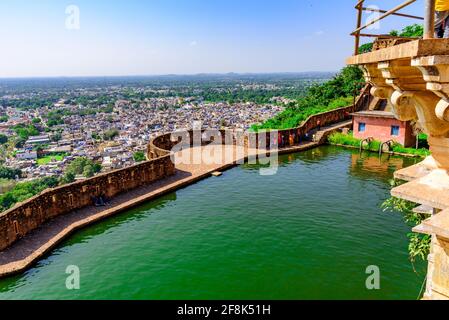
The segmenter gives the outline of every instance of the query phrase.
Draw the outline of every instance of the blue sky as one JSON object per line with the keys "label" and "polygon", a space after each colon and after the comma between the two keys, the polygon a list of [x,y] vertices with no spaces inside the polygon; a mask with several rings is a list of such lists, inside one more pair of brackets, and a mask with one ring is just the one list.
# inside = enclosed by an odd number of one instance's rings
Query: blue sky
{"label": "blue sky", "polygon": [[[355,27],[355,0],[95,0],[0,0],[0,77],[144,75],[243,72],[272,72],[335,71],[343,66],[345,58],[352,54],[354,40],[348,35]],[[66,28],[66,8],[70,5],[76,5],[80,11],[80,30],[70,30]],[[369,30],[375,33],[381,33],[410,24],[413,20],[402,18],[391,18],[381,24],[379,30]],[[367,1],[367,5],[376,3],[383,9],[389,9],[404,1],[398,0]],[[416,4],[403,11],[423,16],[424,0],[418,0]]]}

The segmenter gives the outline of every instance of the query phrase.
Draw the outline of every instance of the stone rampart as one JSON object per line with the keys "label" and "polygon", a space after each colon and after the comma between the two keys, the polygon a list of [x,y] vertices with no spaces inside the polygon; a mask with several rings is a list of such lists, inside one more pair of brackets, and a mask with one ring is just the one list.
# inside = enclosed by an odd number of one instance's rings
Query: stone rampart
{"label": "stone rampart", "polygon": [[154,182],[172,175],[175,173],[175,167],[169,156],[164,156],[148,161],[123,169],[117,170],[103,174],[84,180],[52,189],[48,189],[36,196],[16,205],[16,206],[0,214],[0,250],[5,249],[19,239],[53,218],[88,206],[93,206],[95,198],[109,199],[119,194]]}

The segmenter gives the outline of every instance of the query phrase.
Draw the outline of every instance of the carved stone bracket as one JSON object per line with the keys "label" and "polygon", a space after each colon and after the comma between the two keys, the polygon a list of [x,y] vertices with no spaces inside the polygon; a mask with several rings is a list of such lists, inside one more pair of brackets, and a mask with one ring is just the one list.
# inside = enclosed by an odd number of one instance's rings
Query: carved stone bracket
{"label": "carved stone bracket", "polygon": [[436,116],[441,120],[445,120],[443,121],[449,122],[449,102],[446,100],[445,99],[441,99],[437,105],[436,108]]}
{"label": "carved stone bracket", "polygon": [[414,121],[418,119],[418,116],[416,112],[414,100],[413,101],[414,92],[404,92],[397,90],[393,92],[390,98],[391,105],[393,106],[393,112],[396,118],[402,121]]}
{"label": "carved stone bracket", "polygon": [[393,89],[388,85],[386,84],[381,72],[377,67],[377,63],[373,64],[361,65],[360,67],[364,75],[365,81],[371,83],[372,85],[371,93],[372,95],[381,99],[388,99],[392,93]]}
{"label": "carved stone bracket", "polygon": [[397,118],[403,121],[417,121],[422,129],[428,134],[432,136],[445,136],[449,131],[449,82],[449,56],[441,56],[437,57],[424,57],[413,59],[401,59],[361,65],[366,80],[373,84],[372,94],[377,97],[389,100],[393,108],[393,112]]}
{"label": "carved stone bracket", "polygon": [[422,72],[424,80],[427,82],[427,90],[431,91],[441,99],[436,106],[435,111],[437,118],[445,122],[449,122],[449,55],[441,55],[439,56],[429,56],[412,59],[412,66],[416,67]]}
{"label": "carved stone bracket", "polygon": [[426,85],[424,81],[421,73],[418,69],[411,66],[410,59],[402,59],[400,60],[386,61],[378,63],[378,68],[381,72],[386,84],[394,88],[395,91],[421,91],[426,90]]}

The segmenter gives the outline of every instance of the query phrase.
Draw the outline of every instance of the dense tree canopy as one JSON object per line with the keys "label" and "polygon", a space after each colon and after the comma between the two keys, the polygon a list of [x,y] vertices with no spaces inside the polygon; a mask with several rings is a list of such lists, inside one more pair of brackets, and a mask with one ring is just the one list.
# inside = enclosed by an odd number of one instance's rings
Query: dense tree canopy
{"label": "dense tree canopy", "polygon": [[22,171],[19,169],[15,169],[2,166],[0,166],[0,179],[16,179],[16,177],[21,177],[22,175]]}
{"label": "dense tree canopy", "polygon": [[307,94],[295,104],[292,105],[275,117],[258,126],[253,126],[253,130],[266,129],[284,129],[293,128],[298,126],[311,115],[331,110],[349,105],[351,103],[354,94],[359,92],[359,90],[363,85],[363,75],[361,71],[358,67],[350,66],[345,68],[331,80],[322,84],[317,84],[310,87]]}
{"label": "dense tree canopy", "polygon": [[104,132],[103,139],[107,141],[112,141],[115,137],[119,135],[119,131],[115,129],[111,129]]}
{"label": "dense tree canopy", "polygon": [[34,125],[30,125],[26,126],[22,124],[19,124],[12,128],[16,133],[22,140],[26,140],[31,136],[35,136],[39,135],[39,131]]}
{"label": "dense tree canopy", "polygon": [[[389,35],[400,37],[405,37],[409,38],[422,37],[424,32],[423,26],[418,24],[415,24],[408,26],[401,30],[402,31],[392,30]],[[373,44],[374,43],[370,42],[365,44],[364,44],[359,47],[359,52],[360,54],[368,52],[372,52]]]}
{"label": "dense tree canopy", "polygon": [[[97,173],[101,171],[102,168],[100,164],[93,161],[85,157],[79,157],[69,164],[65,172],[65,182],[72,182],[76,175],[82,175],[88,178],[93,176]],[[73,180],[68,178],[73,177]]]}
{"label": "dense tree canopy", "polygon": [[6,135],[0,134],[0,144],[2,145],[8,142],[8,137]]}
{"label": "dense tree canopy", "polygon": [[412,38],[417,37],[422,37],[424,33],[424,29],[422,25],[417,24],[413,24],[413,25],[408,26],[403,29],[399,31],[394,30],[390,32],[390,36],[391,35],[402,37],[408,37]]}
{"label": "dense tree canopy", "polygon": [[4,194],[0,195],[0,210],[4,211],[10,208],[15,204],[19,202],[22,202],[38,194],[44,190],[48,188],[52,188],[57,186],[59,182],[57,177],[47,177],[45,178],[39,179],[28,182],[19,183],[10,191]]}
{"label": "dense tree canopy", "polygon": [[146,156],[145,156],[144,152],[138,151],[140,152],[135,152],[133,157],[134,157],[135,162],[142,162],[146,160]]}

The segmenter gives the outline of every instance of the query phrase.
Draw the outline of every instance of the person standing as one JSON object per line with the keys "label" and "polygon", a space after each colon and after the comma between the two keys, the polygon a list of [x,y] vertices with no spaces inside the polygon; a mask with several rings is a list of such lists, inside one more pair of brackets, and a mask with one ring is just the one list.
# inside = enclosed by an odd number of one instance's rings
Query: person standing
{"label": "person standing", "polygon": [[436,0],[435,5],[435,37],[438,38],[449,38],[449,0]]}

